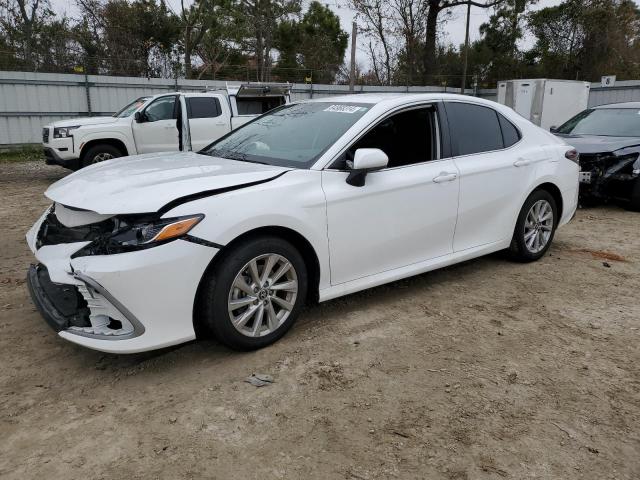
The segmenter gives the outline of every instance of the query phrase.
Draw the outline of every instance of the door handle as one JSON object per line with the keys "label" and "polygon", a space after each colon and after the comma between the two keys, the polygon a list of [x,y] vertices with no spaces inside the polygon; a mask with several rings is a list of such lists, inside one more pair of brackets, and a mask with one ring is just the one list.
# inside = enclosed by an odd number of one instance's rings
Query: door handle
{"label": "door handle", "polygon": [[440,175],[439,175],[432,179],[434,183],[440,183],[449,182],[454,180],[457,178],[457,174],[453,173],[441,172]]}
{"label": "door handle", "polygon": [[522,158],[518,158],[513,164],[514,166],[519,167],[528,165],[532,162],[528,159],[527,159],[520,157]]}

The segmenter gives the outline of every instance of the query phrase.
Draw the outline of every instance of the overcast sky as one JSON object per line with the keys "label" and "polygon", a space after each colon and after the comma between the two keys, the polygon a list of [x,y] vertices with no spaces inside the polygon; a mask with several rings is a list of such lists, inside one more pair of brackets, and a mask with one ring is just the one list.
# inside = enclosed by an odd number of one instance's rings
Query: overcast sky
{"label": "overcast sky", "polygon": [[[466,5],[452,9],[452,16],[445,26],[445,41],[458,45],[464,42],[466,14]],[[354,12],[347,7],[347,0],[328,0],[321,2],[333,10],[341,18],[342,28],[346,31],[351,32],[351,24],[354,18]],[[480,25],[488,21],[493,9],[484,9],[472,7],[470,25],[470,38],[472,42],[480,37],[479,30]],[[54,10],[60,14],[66,13],[69,17],[77,17],[77,10],[75,6],[75,0],[51,0]],[[365,66],[369,63],[363,46],[363,38],[359,37],[358,42],[357,61]],[[538,9],[559,4],[562,0],[540,0],[533,8]],[[180,11],[180,0],[165,0],[176,13]],[[525,38],[523,42],[526,48],[534,42],[532,38]],[[311,0],[303,0],[305,8]],[[185,0],[185,4],[191,4],[194,0]]]}

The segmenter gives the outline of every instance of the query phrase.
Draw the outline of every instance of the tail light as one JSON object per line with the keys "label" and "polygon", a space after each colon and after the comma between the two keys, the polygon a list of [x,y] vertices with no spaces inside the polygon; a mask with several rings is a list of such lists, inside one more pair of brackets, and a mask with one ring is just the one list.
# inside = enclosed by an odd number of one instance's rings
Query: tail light
{"label": "tail light", "polygon": [[579,154],[576,149],[570,149],[565,152],[565,158],[566,158],[572,161],[577,164],[579,164]]}

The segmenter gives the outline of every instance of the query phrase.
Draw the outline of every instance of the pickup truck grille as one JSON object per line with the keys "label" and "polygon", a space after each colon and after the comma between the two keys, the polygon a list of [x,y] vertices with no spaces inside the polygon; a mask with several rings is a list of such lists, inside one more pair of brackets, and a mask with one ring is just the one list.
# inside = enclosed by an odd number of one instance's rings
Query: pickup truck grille
{"label": "pickup truck grille", "polygon": [[42,133],[43,143],[48,143],[49,141],[49,129],[44,127]]}

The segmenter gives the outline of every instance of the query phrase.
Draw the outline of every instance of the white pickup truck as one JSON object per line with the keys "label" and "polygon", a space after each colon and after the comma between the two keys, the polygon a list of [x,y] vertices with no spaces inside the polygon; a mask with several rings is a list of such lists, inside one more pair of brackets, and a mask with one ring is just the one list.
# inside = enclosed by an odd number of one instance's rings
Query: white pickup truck
{"label": "white pickup truck", "polygon": [[241,125],[266,112],[290,101],[289,86],[272,84],[244,84],[239,86],[203,93],[186,93],[176,92],[140,97],[111,116],[78,118],[56,122],[43,127],[43,146],[46,163],[58,165],[74,170],[109,159],[124,156],[155,152],[199,150]]}

